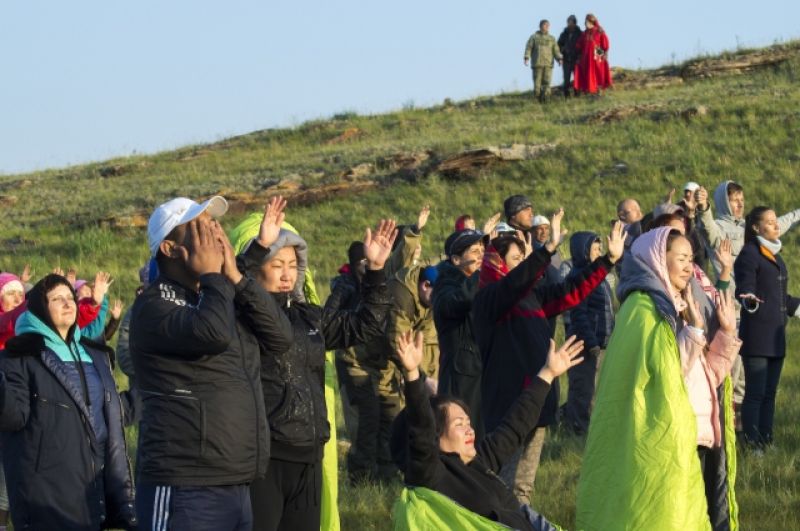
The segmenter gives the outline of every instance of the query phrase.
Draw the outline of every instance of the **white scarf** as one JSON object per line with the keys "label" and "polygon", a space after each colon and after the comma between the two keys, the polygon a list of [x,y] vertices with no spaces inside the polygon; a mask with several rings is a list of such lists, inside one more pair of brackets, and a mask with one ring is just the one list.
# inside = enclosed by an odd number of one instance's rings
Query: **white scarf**
{"label": "white scarf", "polygon": [[777,255],[781,251],[782,245],[781,241],[779,239],[774,241],[768,240],[761,236],[757,236],[759,243],[770,251],[773,255]]}

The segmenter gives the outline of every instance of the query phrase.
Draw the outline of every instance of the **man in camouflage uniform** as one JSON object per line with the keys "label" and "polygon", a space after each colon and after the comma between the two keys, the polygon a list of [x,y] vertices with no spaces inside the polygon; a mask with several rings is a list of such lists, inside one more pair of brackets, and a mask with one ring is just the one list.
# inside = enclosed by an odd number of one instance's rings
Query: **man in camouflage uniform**
{"label": "man in camouflage uniform", "polygon": [[534,95],[542,104],[549,99],[549,90],[552,80],[553,61],[557,60],[562,65],[562,56],[555,38],[549,34],[550,23],[546,20],[542,20],[539,25],[540,29],[529,38],[526,45],[523,64],[531,66],[533,73]]}

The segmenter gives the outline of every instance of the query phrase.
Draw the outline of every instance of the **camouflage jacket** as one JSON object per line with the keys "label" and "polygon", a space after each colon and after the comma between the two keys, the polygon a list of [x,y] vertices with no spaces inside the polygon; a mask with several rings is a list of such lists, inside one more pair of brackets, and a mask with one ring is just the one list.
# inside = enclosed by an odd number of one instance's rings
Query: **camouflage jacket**
{"label": "camouflage jacket", "polygon": [[524,59],[529,60],[532,68],[539,67],[548,67],[552,68],[554,59],[562,59],[562,55],[555,38],[551,35],[537,31],[528,39],[525,50]]}

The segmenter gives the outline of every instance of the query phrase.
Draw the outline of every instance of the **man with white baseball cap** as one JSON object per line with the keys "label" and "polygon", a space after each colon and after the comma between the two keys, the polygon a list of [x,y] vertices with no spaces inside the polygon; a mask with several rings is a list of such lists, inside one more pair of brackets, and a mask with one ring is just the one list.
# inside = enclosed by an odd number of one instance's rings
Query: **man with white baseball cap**
{"label": "man with white baseball cap", "polygon": [[[273,297],[238,269],[231,244],[215,218],[227,212],[226,199],[216,196],[202,203],[179,197],[156,207],[148,223],[148,244],[153,261],[158,264],[158,277],[136,300],[131,310],[129,347],[142,399],[138,448],[136,508],[140,529],[250,531],[253,521],[248,483],[265,474],[269,455],[269,436],[260,377],[260,345],[279,355],[289,349],[293,339],[291,325]],[[259,242],[277,238],[285,202],[276,197],[266,209]],[[263,261],[269,250],[255,242],[239,259]]]}

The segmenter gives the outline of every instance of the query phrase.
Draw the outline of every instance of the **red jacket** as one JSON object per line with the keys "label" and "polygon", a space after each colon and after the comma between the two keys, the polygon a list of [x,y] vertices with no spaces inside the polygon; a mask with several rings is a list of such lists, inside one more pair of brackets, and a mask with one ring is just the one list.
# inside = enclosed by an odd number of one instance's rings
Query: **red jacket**
{"label": "red jacket", "polygon": [[[607,58],[607,53],[609,49],[609,40],[606,32],[601,29],[595,28],[584,31],[577,41],[576,46],[578,57],[574,72],[574,90],[589,93],[596,93],[600,88],[604,89],[612,86],[612,79],[609,64]],[[597,54],[600,50],[603,54]]]}

